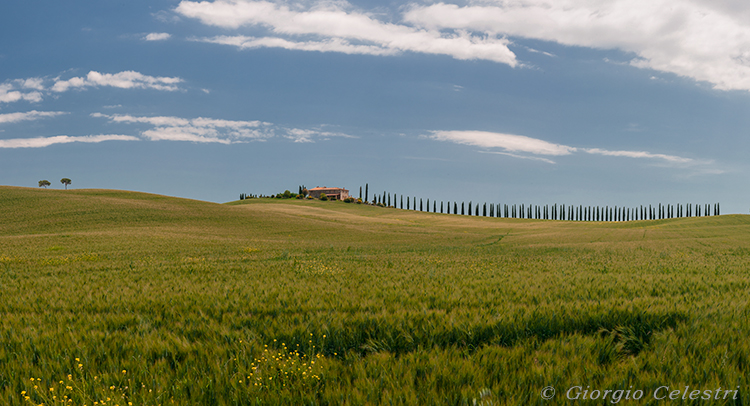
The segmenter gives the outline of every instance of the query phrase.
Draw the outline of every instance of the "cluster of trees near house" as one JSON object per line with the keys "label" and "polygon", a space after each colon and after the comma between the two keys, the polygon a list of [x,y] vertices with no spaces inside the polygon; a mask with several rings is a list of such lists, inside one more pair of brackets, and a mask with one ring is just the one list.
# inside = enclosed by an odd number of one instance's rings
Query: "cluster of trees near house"
{"label": "cluster of trees near house", "polygon": [[[369,183],[363,188],[359,187],[359,198],[351,197],[343,201],[349,203],[353,202],[385,207],[427,212],[462,215],[506,218],[537,219],[578,221],[617,221],[650,220],[684,217],[720,216],[720,204],[672,204],[642,205],[634,207],[616,206],[596,206],[553,204],[549,205],[481,203],[450,201],[440,201],[401,195],[386,192],[374,194],[371,201],[369,194]],[[300,185],[299,194],[295,195],[289,191],[269,197],[284,198],[310,198],[305,187]],[[240,194],[241,199],[251,198],[252,195]],[[327,200],[323,194],[320,200]]]}
{"label": "cluster of trees near house", "polygon": [[[43,187],[46,188],[52,184],[47,180],[40,180],[38,183],[39,187]],[[72,183],[71,179],[67,178],[63,178],[60,181],[65,187],[66,190],[68,188],[66,187]]]}
{"label": "cluster of trees near house", "polygon": [[240,195],[240,200],[250,199],[257,198],[268,198],[291,199],[291,198],[300,199],[311,198],[307,189],[304,185],[299,185],[299,192],[296,194],[288,190],[283,191],[285,192],[274,194],[269,195],[255,194],[257,195],[242,193]]}

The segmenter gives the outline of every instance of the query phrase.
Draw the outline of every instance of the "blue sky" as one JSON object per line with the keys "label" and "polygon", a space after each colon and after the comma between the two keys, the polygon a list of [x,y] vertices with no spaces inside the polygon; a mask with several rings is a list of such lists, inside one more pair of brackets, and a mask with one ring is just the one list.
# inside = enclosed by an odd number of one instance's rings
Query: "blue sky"
{"label": "blue sky", "polygon": [[35,187],[40,179],[50,179],[53,188],[63,188],[58,179],[70,177],[73,188],[110,188],[143,191],[217,202],[235,200],[240,193],[267,194],[304,186],[344,186],[356,193],[367,182],[371,192],[389,192],[433,199],[538,204],[635,205],[665,203],[721,203],[723,213],[746,213],[750,210],[746,153],[750,144],[750,4],[740,1],[659,0],[653,1],[513,0],[381,2],[367,1],[107,1],[24,1],[0,5],[0,184]]}

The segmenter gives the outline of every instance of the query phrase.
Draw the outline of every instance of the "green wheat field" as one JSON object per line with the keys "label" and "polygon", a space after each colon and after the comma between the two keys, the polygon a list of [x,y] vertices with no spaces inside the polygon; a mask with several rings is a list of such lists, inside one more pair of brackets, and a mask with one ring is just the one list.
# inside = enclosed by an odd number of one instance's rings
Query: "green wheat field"
{"label": "green wheat field", "polygon": [[[609,400],[567,400],[564,393],[571,387],[645,391],[642,400],[622,400],[619,404],[750,404],[750,216],[741,215],[611,223],[489,218],[425,213],[337,202],[255,199],[219,204],[131,192],[104,190],[50,190],[0,186],[0,405],[507,405],[612,404]],[[705,400],[655,400],[649,394],[660,387],[735,390],[729,398]],[[557,395],[549,401],[539,395],[546,386],[556,387]]]}

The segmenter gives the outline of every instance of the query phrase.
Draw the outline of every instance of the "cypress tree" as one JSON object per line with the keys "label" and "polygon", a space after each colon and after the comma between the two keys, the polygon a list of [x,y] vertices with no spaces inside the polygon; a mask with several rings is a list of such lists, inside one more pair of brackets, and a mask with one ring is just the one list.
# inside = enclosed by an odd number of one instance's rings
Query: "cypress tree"
{"label": "cypress tree", "polygon": [[453,213],[454,215],[458,214],[458,209],[457,202],[454,202],[453,209]]}
{"label": "cypress tree", "polygon": [[483,206],[483,216],[486,217],[487,215],[487,206],[486,201]]}
{"label": "cypress tree", "polygon": [[419,211],[424,211],[423,208],[423,201],[421,197],[420,200]]}
{"label": "cypress tree", "polygon": [[401,195],[400,200],[400,208],[403,209],[404,207],[403,195]]}
{"label": "cypress tree", "polygon": [[359,199],[362,199],[362,188],[360,185],[359,190]]}
{"label": "cypress tree", "polygon": [[470,217],[472,214],[472,204],[471,200],[468,204],[468,210],[467,212]]}
{"label": "cypress tree", "polygon": [[463,203],[462,201],[461,210],[461,215],[464,215],[465,213],[464,201]]}
{"label": "cypress tree", "polygon": [[368,194],[369,184],[366,183],[365,190],[365,197],[364,201],[367,202],[368,200]]}
{"label": "cypress tree", "polygon": [[426,205],[426,211],[429,212],[430,212],[430,201],[428,197]]}
{"label": "cypress tree", "polygon": [[715,214],[718,215],[720,215],[720,203],[716,203],[716,210]]}

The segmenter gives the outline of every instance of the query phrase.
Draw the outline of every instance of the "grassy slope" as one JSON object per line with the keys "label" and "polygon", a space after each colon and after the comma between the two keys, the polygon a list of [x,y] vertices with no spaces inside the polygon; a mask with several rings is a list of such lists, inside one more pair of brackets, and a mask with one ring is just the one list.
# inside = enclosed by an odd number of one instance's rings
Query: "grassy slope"
{"label": "grassy slope", "polygon": [[[462,404],[481,397],[481,390],[498,405],[540,403],[538,391],[548,384],[563,388],[582,383],[594,387],[651,389],[663,385],[705,388],[747,386],[750,326],[747,322],[750,217],[741,215],[622,223],[589,223],[483,218],[421,213],[332,202],[250,200],[222,205],[139,193],[99,190],[42,190],[0,187],[0,332],[0,397],[16,405],[31,376],[49,384],[73,371],[95,373],[115,385],[121,369],[154,391],[129,393],[135,403],[224,404],[274,403],[363,404]],[[313,371],[320,379],[295,374],[278,388],[268,377],[289,377],[288,365],[262,359],[265,348],[284,352],[281,343],[304,354],[323,356]],[[262,390],[241,378],[261,364],[250,382],[261,378]],[[77,369],[76,357],[84,359],[85,371]]]}

